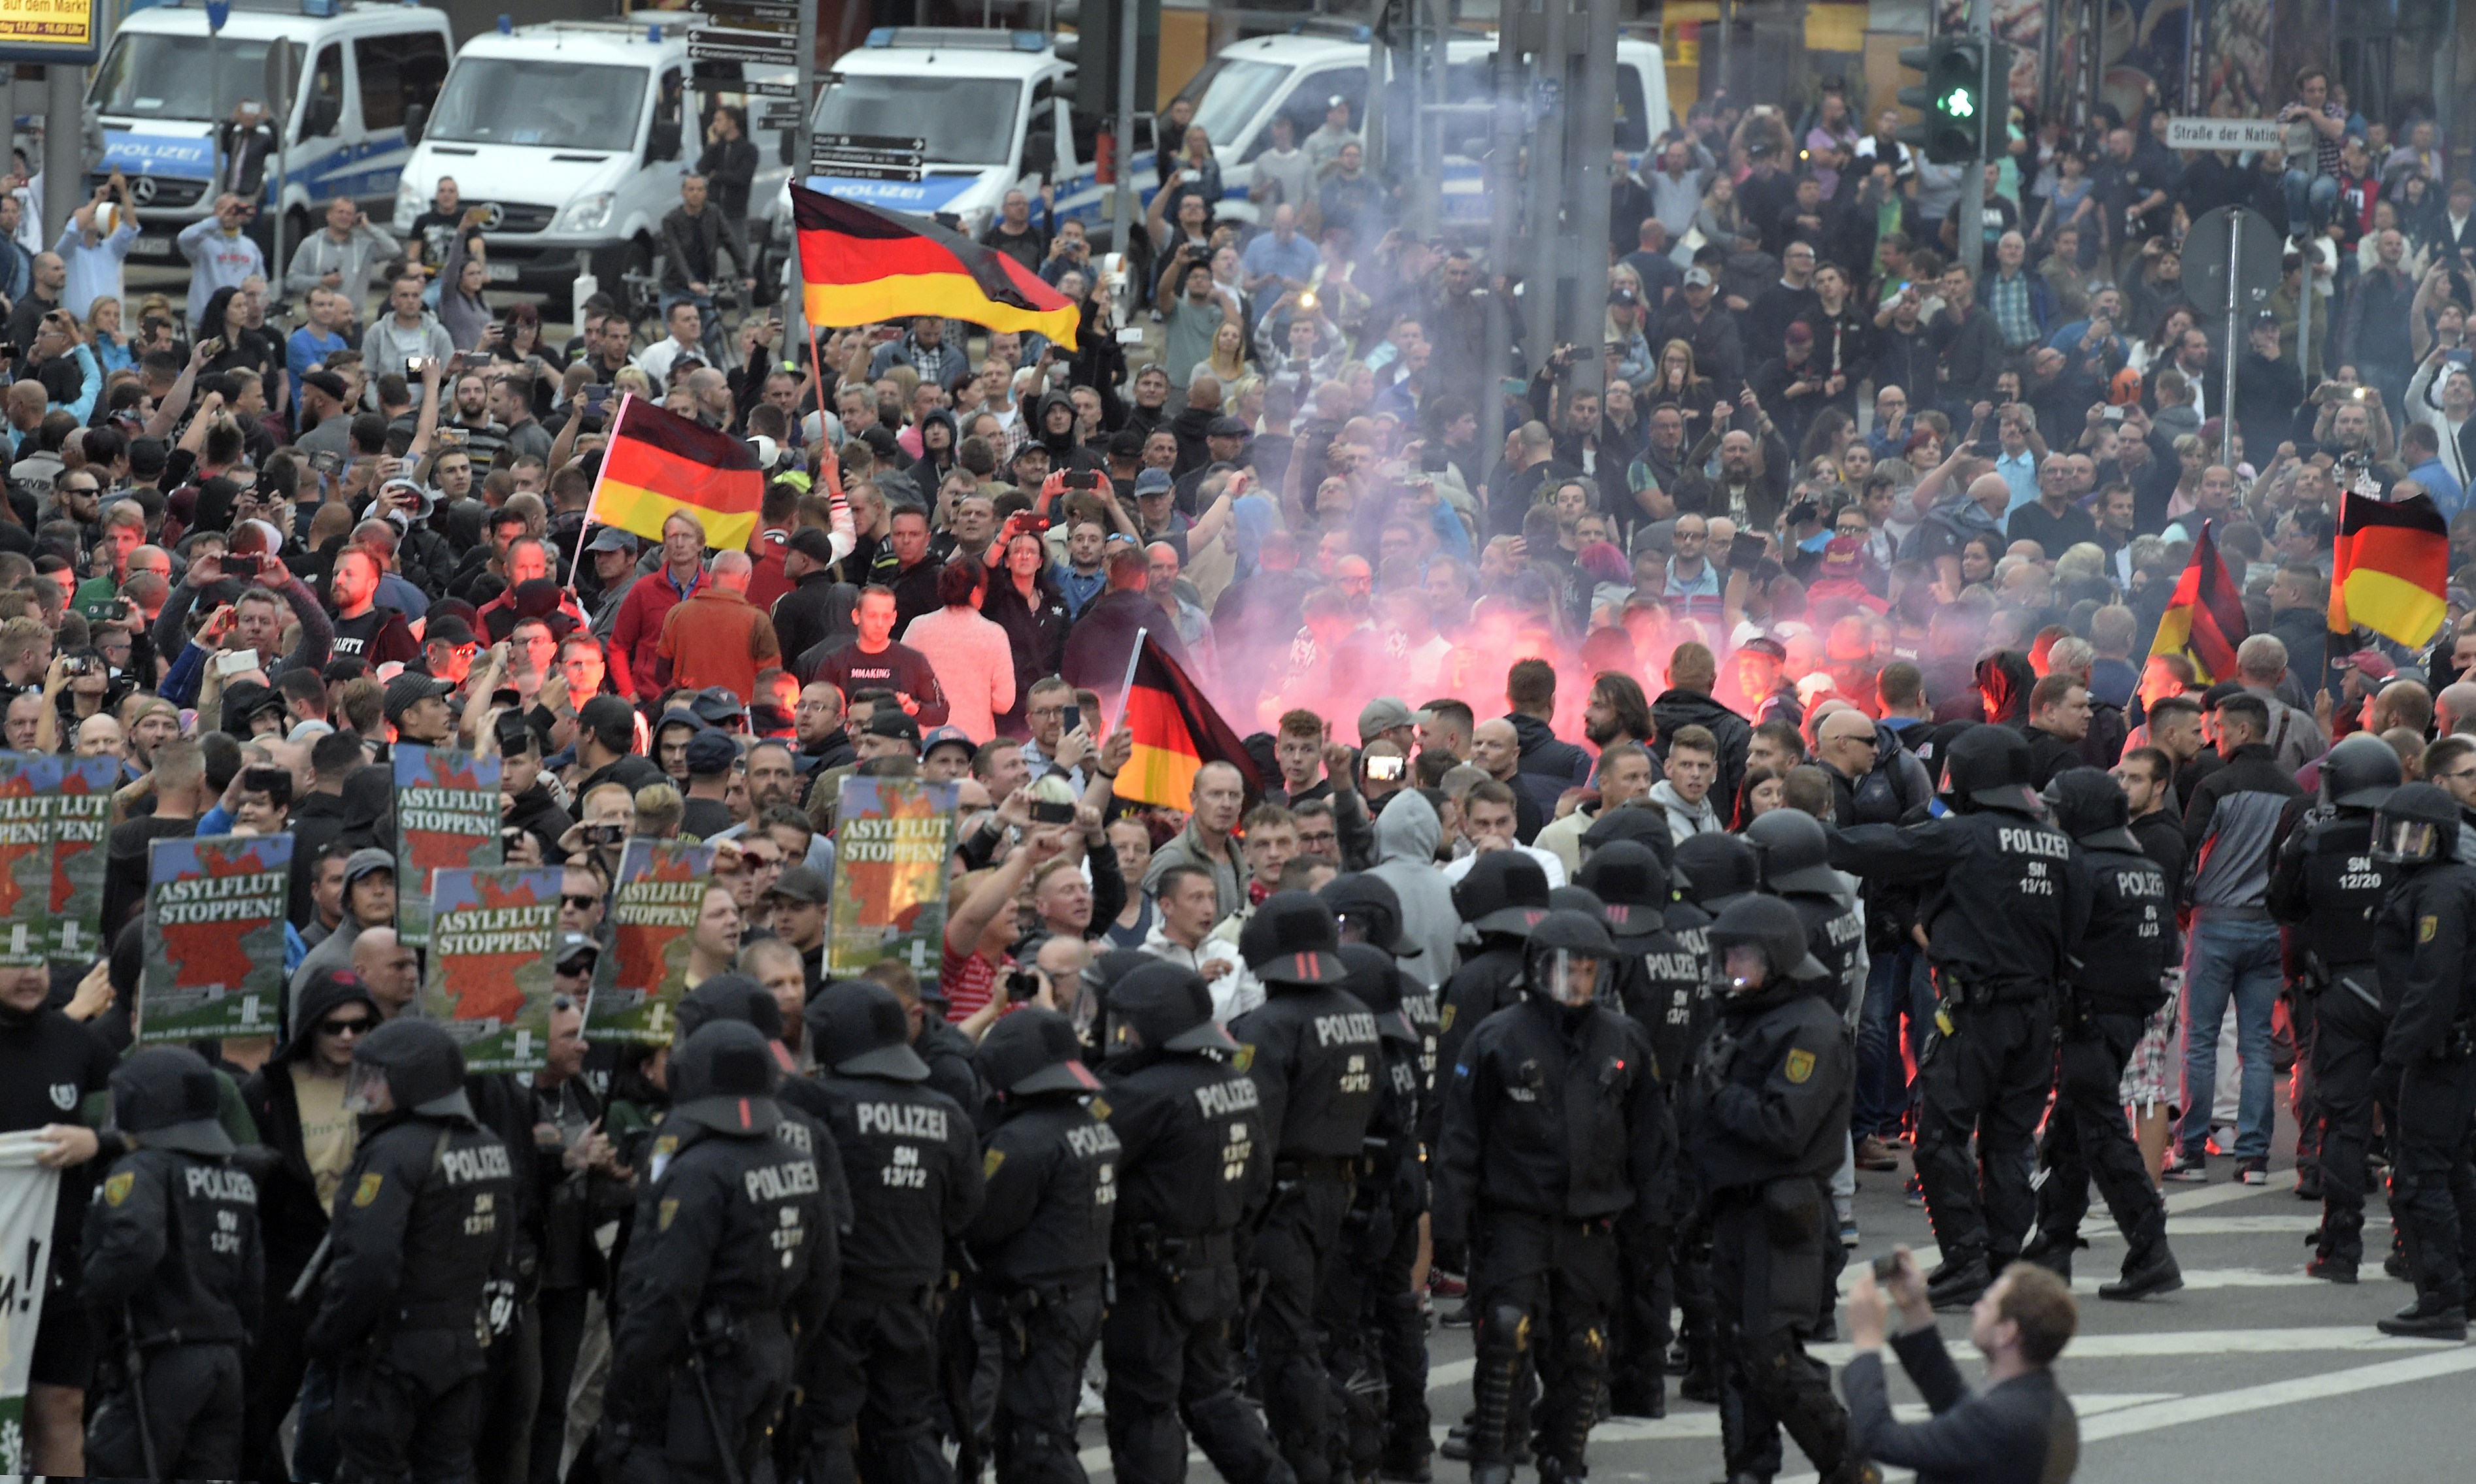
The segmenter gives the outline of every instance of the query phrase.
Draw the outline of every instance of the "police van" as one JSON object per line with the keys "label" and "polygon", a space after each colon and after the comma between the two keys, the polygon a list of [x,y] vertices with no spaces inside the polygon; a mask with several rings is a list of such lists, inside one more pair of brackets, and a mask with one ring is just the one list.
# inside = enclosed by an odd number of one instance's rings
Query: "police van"
{"label": "police van", "polygon": [[[1180,94],[1195,103],[1194,123],[1202,126],[1220,162],[1225,201],[1214,212],[1221,219],[1253,220],[1258,210],[1249,199],[1256,160],[1272,143],[1274,119],[1287,116],[1300,145],[1324,125],[1334,98],[1349,105],[1351,129],[1364,136],[1371,49],[1366,39],[1293,33],[1256,37],[1226,45]],[[1671,122],[1662,54],[1655,43],[1621,37],[1617,49],[1615,145],[1636,161]],[[1483,163],[1491,122],[1484,111],[1448,115],[1441,171],[1442,219],[1448,224],[1484,224],[1489,216]],[[1459,105],[1490,98],[1496,44],[1492,37],[1471,34],[1448,38],[1448,96]],[[1395,163],[1402,163],[1402,147],[1395,145]]]}
{"label": "police van", "polygon": [[656,266],[662,216],[680,204],[680,184],[703,152],[705,124],[716,105],[749,106],[759,168],[750,194],[752,215],[780,193],[787,174],[781,132],[760,127],[764,111],[750,86],[790,87],[793,71],[689,60],[688,37],[706,21],[683,12],[640,12],[628,20],[572,20],[500,29],[469,39],[457,56],[394,192],[394,223],[401,233],[427,209],[442,177],[453,178],[464,205],[481,209],[491,282],[563,293],[586,267],[605,289],[615,289],[624,275],[651,275]]}
{"label": "police van", "polygon": [[133,252],[147,258],[171,258],[179,230],[210,213],[216,190],[217,128],[246,107],[252,119],[266,117],[268,91],[270,51],[286,49],[294,92],[277,125],[282,150],[267,157],[260,210],[284,213],[286,242],[299,242],[332,200],[342,195],[380,214],[393,194],[406,153],[403,120],[435,94],[452,55],[451,24],[444,11],[409,5],[307,0],[235,0],[217,33],[200,0],[180,0],[131,13],[120,26],[89,87],[88,101],[100,117],[106,151],[88,182],[99,185],[115,166],[128,176],[143,231]]}

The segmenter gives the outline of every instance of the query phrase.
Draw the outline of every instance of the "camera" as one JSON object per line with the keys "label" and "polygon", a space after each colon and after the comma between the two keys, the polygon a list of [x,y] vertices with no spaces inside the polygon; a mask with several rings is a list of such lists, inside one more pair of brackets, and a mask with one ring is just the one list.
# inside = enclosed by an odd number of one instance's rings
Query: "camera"
{"label": "camera", "polygon": [[261,558],[257,555],[227,555],[222,559],[221,565],[223,573],[227,576],[249,580],[255,580],[260,574]]}
{"label": "camera", "polygon": [[1019,1003],[1030,1001],[1039,993],[1041,982],[1038,971],[1028,968],[1018,968],[1009,972],[1006,982],[1006,992],[1008,1002]]}
{"label": "camera", "polygon": [[1398,755],[1377,755],[1365,758],[1365,769],[1367,777],[1372,780],[1388,781],[1398,780],[1402,777],[1405,759]]}
{"label": "camera", "polygon": [[82,677],[95,673],[95,662],[90,656],[78,655],[63,656],[62,665],[62,673],[64,677]]}
{"label": "camera", "polygon": [[589,846],[609,847],[621,844],[625,837],[625,827],[617,825],[588,825],[580,827],[582,841]]}
{"label": "camera", "polygon": [[1887,1284],[1895,1276],[1898,1270],[1898,1254],[1894,1252],[1879,1255],[1871,1261],[1872,1272],[1878,1283]]}

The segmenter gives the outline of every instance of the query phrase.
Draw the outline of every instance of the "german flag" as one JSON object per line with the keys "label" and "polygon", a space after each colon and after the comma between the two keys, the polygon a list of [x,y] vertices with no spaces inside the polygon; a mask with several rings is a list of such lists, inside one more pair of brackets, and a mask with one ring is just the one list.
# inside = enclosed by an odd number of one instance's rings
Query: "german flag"
{"label": "german flag", "polygon": [[617,527],[650,540],[660,541],[664,521],[674,513],[686,513],[703,524],[708,549],[744,550],[755,534],[765,482],[753,449],[746,442],[692,422],[631,395],[622,398],[587,509],[587,522]]}
{"label": "german flag", "polygon": [[1182,669],[1148,636],[1143,639],[1123,702],[1123,724],[1132,730],[1134,748],[1113,785],[1120,799],[1182,809],[1190,807],[1195,775],[1207,762],[1227,762],[1240,772],[1250,800],[1263,793],[1262,779],[1237,733],[1224,721]]}
{"label": "german flag", "polygon": [[2216,548],[2211,527],[2206,523],[2158,628],[2150,655],[2185,654],[2205,684],[2235,674],[2237,649],[2248,635],[2240,584],[2232,578]]}
{"label": "german flag", "polygon": [[2328,611],[2329,631],[2344,634],[2361,626],[2413,648],[2426,643],[2445,620],[2449,564],[2448,526],[2430,496],[2421,494],[2390,504],[2349,491],[2342,493]]}
{"label": "german flag", "polygon": [[806,319],[819,326],[846,327],[919,315],[944,316],[1003,332],[1032,331],[1074,350],[1079,311],[1052,286],[1011,258],[925,219],[886,211],[791,186]]}

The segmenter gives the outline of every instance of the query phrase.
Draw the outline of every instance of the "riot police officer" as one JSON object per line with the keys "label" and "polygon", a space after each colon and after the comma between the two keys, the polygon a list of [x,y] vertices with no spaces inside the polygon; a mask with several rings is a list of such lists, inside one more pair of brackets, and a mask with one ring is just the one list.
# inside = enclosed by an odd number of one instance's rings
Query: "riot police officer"
{"label": "riot police officer", "polygon": [[217,1078],[203,1058],[188,1050],[159,1047],[138,1051],[110,1076],[115,1123],[132,1150],[115,1160],[96,1189],[83,1229],[81,1300],[95,1312],[98,1332],[120,1331],[111,1353],[124,1368],[89,1421],[87,1463],[95,1475],[159,1478],[229,1478],[239,1473],[243,1392],[242,1355],[260,1316],[263,1270],[255,1184],[230,1162],[235,1147],[220,1124]]}
{"label": "riot police officer", "polygon": [[824,1122],[827,1103],[822,1090],[811,1079],[788,1075],[794,1062],[781,1045],[783,1026],[780,1002],[754,977],[734,972],[706,978],[681,998],[675,1015],[674,1048],[681,1048],[700,1028],[713,1022],[735,1022],[751,1026],[766,1043],[778,1070],[782,1072],[771,1095],[780,1118],[771,1135],[814,1161],[828,1204],[829,1224],[837,1234],[850,1230],[853,1206],[838,1150]]}
{"label": "riot police officer", "polygon": [[1381,1069],[1338,1260],[1330,1266],[1319,1302],[1334,1381],[1344,1399],[1350,1475],[1417,1480],[1431,1470],[1424,1321],[1412,1279],[1421,1245],[1421,1219],[1427,1209],[1427,1184],[1416,1131],[1426,1084],[1423,1065],[1426,1039],[1405,1012],[1405,1001],[1426,997],[1424,988],[1399,969],[1393,953],[1372,944],[1344,942],[1338,951],[1348,975],[1340,986],[1374,1013],[1381,1040]]}
{"label": "riot police officer", "polygon": [[1597,1001],[1619,952],[1602,926],[1578,912],[1556,911],[1535,924],[1525,941],[1522,1002],[1489,1017],[1471,1032],[1448,1079],[1443,1140],[1436,1152],[1434,1223],[1438,1239],[1470,1244],[1477,1352],[1470,1443],[1472,1484],[1506,1484],[1520,1448],[1514,1404],[1525,1363],[1535,1365],[1544,1391],[1534,1448],[1543,1480],[1584,1478],[1586,1446],[1605,1380],[1607,1321],[1619,1291],[1616,1224],[1663,1207],[1674,1131],[1652,1068],[1648,1036],[1636,1022]]}
{"label": "riot police officer", "polygon": [[510,1238],[513,1165],[506,1143],[478,1125],[464,1088],[463,1057],[451,1036],[433,1022],[401,1018],[380,1026],[355,1048],[344,1107],[364,1117],[363,1136],[337,1190],[322,1302],[305,1340],[309,1350],[336,1368],[333,1425],[343,1454],[342,1481],[460,1478],[472,1469],[489,1337],[483,1289],[504,1267]]}
{"label": "riot police officer", "polygon": [[1076,1416],[1084,1363],[1099,1337],[1120,1150],[1118,1138],[1087,1104],[1101,1081],[1083,1063],[1074,1024],[1056,1011],[1026,1007],[992,1025],[976,1052],[983,1076],[999,1092],[998,1122],[984,1142],[985,1200],[963,1239],[978,1270],[976,1299],[984,1322],[1000,1336],[1003,1369],[996,1398],[995,1453],[998,1484],[1079,1484],[1086,1476],[1076,1447]]}
{"label": "riot police officer", "polygon": [[1712,1271],[1731,1397],[1722,1407],[1723,1444],[1729,1474],[1769,1478],[1778,1466],[1778,1428],[1785,1427],[1828,1483],[1861,1477],[1862,1461],[1847,1455],[1847,1415],[1831,1393],[1827,1369],[1804,1353],[1826,1300],[1826,1246],[1837,1246],[1829,1222],[1829,1179],[1844,1158],[1853,1091],[1854,1052],[1846,1025],[1826,1003],[1828,974],[1807,951],[1807,930],[1794,908],[1775,899],[1754,897],[1730,905],[1711,926],[1708,935],[1728,998],[1680,1099],[1681,1139],[1700,1182],[1711,1231]]}
{"label": "riot police officer", "polygon": [[816,1484],[846,1484],[856,1473],[883,1484],[943,1484],[951,1471],[930,1434],[937,1383],[932,1306],[948,1243],[969,1226],[982,1201],[983,1184],[976,1130],[960,1105],[926,1085],[929,1071],[912,1049],[905,1008],[892,991],[865,979],[828,984],[804,1011],[806,1037],[817,1058],[819,1101],[852,1189],[854,1224],[842,1248],[841,1285],[805,1365],[801,1424],[808,1450],[807,1477]]}
{"label": "riot police officer", "polygon": [[780,1072],[766,1036],[745,1022],[714,1018],[688,1035],[670,1063],[671,1111],[655,1138],[654,1171],[639,1199],[634,1232],[620,1276],[600,1456],[606,1475],[620,1480],[742,1480],[754,1476],[792,1374],[793,1329],[813,1332],[832,1300],[837,1272],[837,1237],[823,1176],[813,1156],[778,1135],[784,1125],[774,1093]]}
{"label": "riot police officer", "polygon": [[1231,1331],[1242,1302],[1233,1234],[1269,1175],[1271,1152],[1256,1082],[1233,1065],[1239,1045],[1212,1020],[1213,997],[1201,976],[1158,962],[1129,973],[1110,987],[1104,1030],[1106,1124],[1119,1138],[1118,1208],[1111,1232],[1114,1295],[1102,1324],[1107,1432],[1114,1476],[1125,1484],[1174,1484],[1186,1476],[1187,1433],[1228,1484],[1293,1484],[1294,1475],[1235,1387]]}
{"label": "riot police officer", "polygon": [[[1601,1002],[1622,1010],[1644,1028],[1653,1051],[1652,1070],[1664,1096],[1672,1096],[1677,1075],[1698,1044],[1704,1025],[1702,977],[1698,956],[1667,928],[1671,910],[1691,911],[1671,902],[1668,875],[1654,852],[1633,840],[1616,840],[1594,851],[1578,872],[1580,883],[1601,896],[1605,920],[1618,951],[1612,981]],[[1671,1207],[1620,1223],[1618,1232],[1623,1290],[1610,1330],[1610,1408],[1617,1415],[1660,1418],[1666,1413],[1666,1362],[1674,1282],[1671,1249],[1676,1212]]]}
{"label": "riot police officer", "polygon": [[1915,1160],[1944,1260],[1929,1276],[1929,1295],[1937,1308],[1969,1304],[2020,1249],[2035,1213],[2028,1177],[2031,1136],[2053,1081],[2057,999],[2068,956],[2078,952],[2089,910],[2091,883],[2068,837],[2043,820],[2043,804],[2027,785],[2032,770],[2027,741],[2011,727],[1973,726],[1948,746],[1944,770],[1944,796],[1956,814],[1914,826],[1871,825],[1841,829],[1831,843],[1831,864],[1875,880],[1926,883],[1932,890],[1919,905],[1937,994],[1936,1021],[1924,1053]]}
{"label": "riot police officer", "polygon": [[[1387,881],[1369,873],[1352,873],[1334,878],[1316,894],[1334,911],[1344,948],[1355,943],[1370,945],[1400,960],[1414,952],[1403,934],[1399,896]],[[1434,1082],[1441,1030],[1440,997],[1413,976],[1404,976],[1399,986],[1399,1004],[1421,1042],[1418,1067],[1423,1106]]]}
{"label": "riot police officer", "polygon": [[2382,1043],[2377,1075],[2397,1077],[2397,1116],[2391,1202],[2405,1232],[2416,1300],[2377,1324],[2385,1334],[2464,1341],[2471,1239],[2476,1239],[2476,1165],[2471,1165],[2469,1124],[2476,1115],[2476,868],[2456,861],[2457,838],[2464,822],[2451,797],[2433,784],[2415,783],[2395,789],[2377,809],[2372,853],[2399,871],[2399,880],[2376,917],[2375,956],[2385,989],[2395,988],[2396,1009]]}
{"label": "riot police officer", "polygon": [[[1663,915],[1680,943],[1696,953],[1701,977],[1686,1061],[1668,1075],[1672,1086],[1682,1087],[1692,1076],[1693,1059],[1726,1003],[1706,935],[1710,923],[1729,907],[1759,893],[1761,854],[1740,834],[1704,833],[1691,836],[1675,849],[1674,875],[1682,897]],[[1695,1169],[1688,1160],[1679,1171],[1678,1196],[1674,1203],[1680,1224],[1671,1250],[1685,1368],[1676,1389],[1685,1399],[1713,1404],[1722,1403],[1719,1341],[1720,1318],[1712,1289],[1710,1228],[1698,1214],[1701,1206]]]}
{"label": "riot police officer", "polygon": [[2307,1274],[2336,1282],[2353,1283],[2362,1258],[2367,1151],[2375,1104],[2374,1074],[2389,1015],[2373,960],[2374,921],[2396,873],[2371,850],[2375,810],[2403,780],[2397,753],[2376,737],[2361,733],[2337,744],[2320,764],[2321,804],[2288,835],[2273,866],[2266,904],[2289,928],[2302,968],[2293,1002],[2302,1009],[2299,1042],[2306,1040],[2321,1121],[2318,1148],[2323,1217]]}
{"label": "riot police officer", "polygon": [[1829,841],[1820,822],[1798,808],[1778,808],[1758,817],[1745,830],[1746,839],[1760,851],[1763,888],[1792,905],[1808,931],[1808,950],[1830,977],[1827,994],[1831,1005],[1845,1018],[1862,1002],[1869,961],[1864,949],[1864,917],[1845,879],[1828,864]]}
{"label": "riot police officer", "polygon": [[2078,845],[2092,884],[2092,910],[2076,965],[2060,1004],[2062,1042],[2057,1057],[2056,1101],[2041,1147],[2037,1238],[2021,1254],[2067,1278],[2092,1175],[2128,1247],[2118,1280],[2100,1286],[2105,1298],[2134,1299],[2181,1288],[2180,1270],[2166,1243],[2165,1205],[2148,1178],[2117,1094],[2126,1062],[2165,996],[2163,977],[2174,940],[2172,897],[2166,878],[2128,830],[2129,802],[2115,779],[2095,768],[2073,768],[2054,776],[2043,793],[2055,824]]}
{"label": "riot police officer", "polygon": [[[1518,1002],[1523,941],[1531,928],[1549,910],[1547,878],[1535,859],[1519,851],[1499,851],[1478,855],[1469,872],[1451,887],[1452,902],[1465,926],[1477,935],[1476,948],[1466,950],[1460,966],[1444,986],[1437,1051],[1438,1069],[1454,1066],[1462,1040],[1485,1018]],[[1432,1147],[1440,1136],[1441,1098],[1424,1111],[1423,1137]]]}
{"label": "riot police officer", "polygon": [[1240,933],[1240,952],[1268,994],[1264,1004],[1230,1022],[1230,1035],[1240,1043],[1239,1062],[1256,1083],[1274,1161],[1274,1179],[1250,1238],[1250,1264],[1258,1283],[1253,1334],[1267,1422],[1301,1484],[1322,1484],[1332,1475],[1335,1408],[1315,1307],[1352,1198],[1355,1170],[1374,1106],[1382,1047],[1374,1017],[1364,1004],[1338,987],[1345,975],[1334,914],[1317,897],[1304,892],[1279,892],[1260,903]]}

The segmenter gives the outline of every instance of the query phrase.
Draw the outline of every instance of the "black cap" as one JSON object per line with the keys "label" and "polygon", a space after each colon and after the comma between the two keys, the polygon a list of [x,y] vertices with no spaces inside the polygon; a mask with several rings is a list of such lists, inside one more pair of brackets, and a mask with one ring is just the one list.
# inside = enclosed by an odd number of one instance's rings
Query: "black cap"
{"label": "black cap", "polygon": [[451,614],[432,617],[424,627],[424,643],[442,642],[458,647],[479,644],[478,636],[463,618]]}
{"label": "black cap", "polygon": [[724,686],[709,686],[696,692],[688,706],[698,718],[708,726],[721,727],[745,716],[748,707],[738,695]]}
{"label": "black cap", "polygon": [[830,565],[835,559],[831,539],[828,532],[815,527],[804,527],[792,533],[786,543],[786,552],[796,552],[822,565]]}
{"label": "black cap", "polygon": [[1338,984],[1348,974],[1337,953],[1340,945],[1338,927],[1332,909],[1315,895],[1301,891],[1275,892],[1257,907],[1241,931],[1239,949],[1250,971],[1267,984]]}
{"label": "black cap", "polygon": [[1003,1093],[1020,1096],[1052,1092],[1077,1093],[1099,1091],[1100,1082],[1082,1062],[1082,1049],[1072,1023],[1057,1011],[1028,1007],[1006,1014],[990,1026],[974,1053],[989,1082]]}
{"label": "black cap", "polygon": [[842,1075],[915,1082],[927,1080],[929,1071],[909,1045],[910,1025],[901,1001],[889,990],[869,980],[845,980],[824,986],[806,1007],[803,1017],[818,1062]]}
{"label": "black cap", "polygon": [[829,885],[823,874],[805,865],[795,865],[783,870],[766,893],[771,896],[780,896],[814,905],[827,904],[830,899]]}
{"label": "black cap", "polygon": [[739,756],[738,748],[728,733],[712,730],[700,730],[689,738],[684,754],[685,766],[690,777],[719,777],[727,775]]}
{"label": "black cap", "polygon": [[921,738],[921,731],[917,722],[910,714],[895,706],[882,706],[872,713],[865,729],[867,733],[874,736],[901,739],[909,742],[916,750]]}
{"label": "black cap", "polygon": [[1114,1057],[1144,1051],[1238,1051],[1238,1045],[1213,1018],[1214,1002],[1208,986],[1199,974],[1171,963],[1157,962],[1129,972],[1109,986],[1106,999],[1107,1031],[1103,1041],[1104,1054]]}
{"label": "black cap", "polygon": [[388,683],[384,696],[384,710],[386,718],[391,724],[400,723],[403,716],[411,706],[425,700],[452,695],[456,688],[453,683],[425,675],[407,673],[399,675]]}
{"label": "black cap", "polygon": [[1207,437],[1246,437],[1250,433],[1247,425],[1235,416],[1223,415],[1213,419],[1206,425],[1205,433]]}
{"label": "black cap", "polygon": [[773,1094],[777,1066],[769,1040],[755,1027],[735,1020],[715,1020],[690,1034],[671,1060],[668,1079],[672,1098],[672,1115],[728,1136],[754,1137],[769,1134],[781,1121]]}

